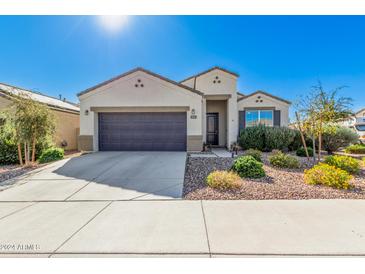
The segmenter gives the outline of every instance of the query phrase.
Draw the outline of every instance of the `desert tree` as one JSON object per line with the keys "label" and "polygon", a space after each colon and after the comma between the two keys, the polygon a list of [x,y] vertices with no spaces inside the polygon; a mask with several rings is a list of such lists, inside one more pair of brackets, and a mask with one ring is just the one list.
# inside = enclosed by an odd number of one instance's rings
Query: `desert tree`
{"label": "desert tree", "polygon": [[318,162],[321,158],[322,142],[322,135],[324,131],[324,125],[331,123],[336,123],[347,117],[353,112],[351,110],[352,98],[339,96],[339,92],[346,87],[344,86],[338,87],[332,90],[325,90],[320,81],[312,88],[310,93],[300,99],[297,105],[297,109],[303,120],[303,128],[309,135],[313,136],[313,147],[315,144],[314,139],[318,139]]}
{"label": "desert tree", "polygon": [[43,140],[49,135],[53,135],[55,128],[55,118],[52,112],[48,106],[34,100],[26,94],[20,94],[16,96],[12,95],[12,102],[3,113],[5,119],[6,129],[11,130],[12,136],[18,147],[18,156],[20,164],[23,164],[22,145],[23,148],[25,164],[27,165],[31,162],[35,163],[36,145],[37,143]]}

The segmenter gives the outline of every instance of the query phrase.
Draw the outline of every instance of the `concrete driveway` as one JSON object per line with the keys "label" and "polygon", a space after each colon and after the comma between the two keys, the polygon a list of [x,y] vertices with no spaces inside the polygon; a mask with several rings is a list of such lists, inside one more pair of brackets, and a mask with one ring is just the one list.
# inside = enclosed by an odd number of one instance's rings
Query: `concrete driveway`
{"label": "concrete driveway", "polygon": [[184,178],[186,156],[186,152],[98,152],[60,161],[32,175],[22,179],[12,188],[0,192],[0,201],[63,201],[67,200],[80,201],[100,201],[146,199],[168,199],[181,198]]}

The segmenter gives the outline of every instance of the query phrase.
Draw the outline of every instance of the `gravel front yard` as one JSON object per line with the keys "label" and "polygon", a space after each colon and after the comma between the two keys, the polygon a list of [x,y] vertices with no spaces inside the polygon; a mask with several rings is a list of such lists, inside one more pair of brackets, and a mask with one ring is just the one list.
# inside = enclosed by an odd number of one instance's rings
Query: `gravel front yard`
{"label": "gravel front yard", "polygon": [[308,164],[306,158],[297,157],[301,163],[301,168],[294,170],[282,169],[271,167],[268,160],[269,153],[263,153],[263,160],[266,177],[259,179],[243,179],[242,187],[236,190],[222,191],[211,188],[206,185],[205,180],[206,176],[213,170],[226,170],[230,168],[233,162],[232,158],[196,158],[188,157],[183,192],[184,199],[245,199],[250,200],[255,199],[259,200],[266,199],[333,199],[337,198],[352,199],[365,199],[365,169],[363,167],[359,175],[355,176],[351,183],[356,187],[350,190],[339,190],[324,186],[314,186],[305,184],[303,178],[303,170],[313,164]]}
{"label": "gravel front yard", "polygon": [[39,166],[26,167],[22,167],[19,165],[7,165],[3,166],[0,166],[0,183],[7,180],[24,174],[39,167]]}

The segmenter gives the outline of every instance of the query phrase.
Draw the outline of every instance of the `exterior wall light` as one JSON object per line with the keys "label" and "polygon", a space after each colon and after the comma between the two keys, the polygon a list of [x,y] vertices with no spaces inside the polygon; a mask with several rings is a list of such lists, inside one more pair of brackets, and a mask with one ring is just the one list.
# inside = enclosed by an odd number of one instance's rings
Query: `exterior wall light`
{"label": "exterior wall light", "polygon": [[89,110],[85,110],[84,114],[86,115],[84,116],[88,116],[89,114]]}

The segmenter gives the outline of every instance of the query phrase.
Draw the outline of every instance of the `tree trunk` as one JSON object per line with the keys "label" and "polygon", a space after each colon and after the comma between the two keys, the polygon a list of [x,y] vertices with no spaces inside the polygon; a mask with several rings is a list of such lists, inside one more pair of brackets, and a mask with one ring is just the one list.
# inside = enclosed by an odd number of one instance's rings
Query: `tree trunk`
{"label": "tree trunk", "polygon": [[27,145],[25,141],[24,144],[24,155],[25,165],[28,165],[27,148]]}
{"label": "tree trunk", "polygon": [[295,112],[297,120],[298,126],[300,133],[304,149],[305,149],[305,152],[307,157],[307,161],[309,161],[309,155],[305,140],[304,135],[303,135],[301,126],[300,122],[300,118],[298,112]]}
{"label": "tree trunk", "polygon": [[30,162],[30,145],[28,141],[27,146],[27,159],[29,165]]}
{"label": "tree trunk", "polygon": [[21,148],[21,144],[19,142],[18,144],[18,157],[20,165],[23,165],[22,152]]}
{"label": "tree trunk", "polygon": [[35,158],[36,144],[36,139],[34,136],[32,144],[32,162],[35,163]]}
{"label": "tree trunk", "polygon": [[316,152],[315,147],[316,149],[315,144],[315,137],[316,136],[312,135],[312,139],[313,153],[313,159],[315,162],[316,158]]}
{"label": "tree trunk", "polygon": [[319,140],[318,149],[318,162],[320,162],[321,158],[322,142],[322,117],[320,117],[319,125],[319,129],[318,142]]}

